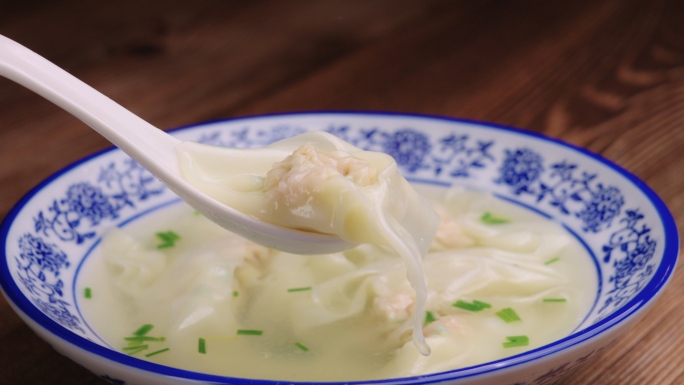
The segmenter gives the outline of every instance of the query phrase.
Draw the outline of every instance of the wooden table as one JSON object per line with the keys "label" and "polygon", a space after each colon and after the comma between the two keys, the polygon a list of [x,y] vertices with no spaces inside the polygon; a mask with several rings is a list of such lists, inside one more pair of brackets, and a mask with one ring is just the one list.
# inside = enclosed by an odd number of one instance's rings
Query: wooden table
{"label": "wooden table", "polygon": [[[681,225],[684,212],[684,2],[675,0],[631,1],[454,1],[450,0],[278,1],[151,0],[147,1],[33,0],[29,1],[0,1],[0,33],[27,45],[159,127],[170,128],[200,121],[272,112],[306,110],[376,110],[425,113],[489,121],[539,132],[585,147],[615,161],[646,181],[666,202]],[[110,145],[85,125],[43,99],[13,83],[0,78],[0,216],[4,216],[27,191],[61,167]],[[684,272],[680,268],[663,296],[620,341],[557,384],[684,384]],[[55,352],[22,323],[4,299],[0,299],[0,384],[102,384],[107,383]]]}

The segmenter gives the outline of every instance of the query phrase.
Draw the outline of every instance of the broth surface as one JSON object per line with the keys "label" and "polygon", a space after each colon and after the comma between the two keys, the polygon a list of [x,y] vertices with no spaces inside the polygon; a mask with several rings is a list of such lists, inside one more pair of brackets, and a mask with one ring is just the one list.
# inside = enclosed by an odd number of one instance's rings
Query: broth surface
{"label": "broth surface", "polygon": [[[114,349],[161,364],[207,373],[248,378],[299,381],[349,381],[410,376],[459,368],[487,362],[535,348],[568,335],[577,327],[592,306],[597,285],[595,269],[588,253],[576,239],[561,226],[533,212],[485,194],[423,185],[413,186],[433,203],[442,220],[437,236],[423,262],[428,292],[423,331],[433,352],[428,356],[421,355],[411,341],[412,315],[415,299],[403,260],[387,247],[366,245],[341,253],[318,256],[301,256],[269,250],[232,235],[179,203],[109,233],[84,265],[76,286],[80,292],[90,288],[91,298],[79,298],[79,307],[92,328]],[[142,325],[152,325],[152,329],[140,334]]]}

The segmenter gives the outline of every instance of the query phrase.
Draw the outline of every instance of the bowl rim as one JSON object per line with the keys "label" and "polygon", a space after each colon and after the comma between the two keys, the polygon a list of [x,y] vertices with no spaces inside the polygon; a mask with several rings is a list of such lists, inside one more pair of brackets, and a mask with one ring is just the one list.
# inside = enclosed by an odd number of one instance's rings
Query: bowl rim
{"label": "bowl rim", "polygon": [[[429,384],[446,380],[463,379],[510,369],[583,343],[635,317],[655,302],[671,278],[678,262],[680,240],[676,223],[671,213],[662,200],[648,185],[629,171],[603,156],[573,144],[537,132],[506,125],[476,120],[428,114],[361,110],[321,110],[258,114],[213,120],[185,125],[167,130],[171,133],[188,129],[226,123],[282,117],[333,116],[386,117],[434,120],[447,123],[459,123],[490,128],[554,143],[578,152],[608,167],[624,177],[642,192],[654,207],[664,230],[662,261],[645,287],[632,299],[613,313],[596,323],[556,341],[522,353],[472,366],[419,376],[360,381],[325,382],[330,385],[353,384],[410,384],[414,383]],[[28,318],[55,336],[88,352],[123,365],[155,374],[190,380],[208,381],[212,383],[255,384],[271,385],[280,382],[276,380],[253,379],[210,374],[167,366],[139,359],[94,343],[62,326],[44,314],[24,296],[10,275],[8,264],[2,262],[0,266],[0,289],[10,304],[20,316]],[[112,146],[96,152],[71,163],[50,175],[27,193],[13,206],[0,225],[0,256],[7,260],[6,250],[8,231],[20,211],[37,193],[64,174],[95,158],[119,149]],[[308,381],[286,381],[293,384],[316,384]]]}

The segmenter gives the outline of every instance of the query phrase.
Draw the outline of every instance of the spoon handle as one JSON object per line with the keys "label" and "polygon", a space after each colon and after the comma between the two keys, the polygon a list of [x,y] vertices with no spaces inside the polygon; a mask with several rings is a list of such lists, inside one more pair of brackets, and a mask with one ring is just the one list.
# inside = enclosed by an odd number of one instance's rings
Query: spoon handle
{"label": "spoon handle", "polygon": [[85,123],[136,160],[143,166],[159,177],[174,177],[168,173],[178,175],[178,169],[174,146],[181,141],[150,124],[83,82],[39,55],[12,40],[0,35],[0,75],[22,85],[58,105]]}
{"label": "spoon handle", "polygon": [[191,185],[180,176],[176,147],[181,141],[158,129],[47,60],[12,40],[0,35],[0,75],[21,84],[66,110],[81,120],[125,152],[164,183],[176,194],[208,218],[223,227],[262,245],[294,253],[321,254],[346,250],[353,246],[338,237],[313,233],[277,226],[251,217],[208,196]]}

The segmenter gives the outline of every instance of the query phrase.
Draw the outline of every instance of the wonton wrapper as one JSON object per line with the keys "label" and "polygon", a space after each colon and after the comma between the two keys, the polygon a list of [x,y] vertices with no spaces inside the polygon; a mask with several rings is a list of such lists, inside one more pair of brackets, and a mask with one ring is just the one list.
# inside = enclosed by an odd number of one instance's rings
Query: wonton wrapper
{"label": "wonton wrapper", "polygon": [[417,293],[414,310],[414,341],[422,354],[430,354],[422,334],[422,316],[424,312],[426,292],[421,260],[428,251],[439,225],[439,219],[429,203],[415,191],[399,173],[392,157],[386,154],[361,150],[328,133],[315,131],[280,141],[263,148],[241,149],[212,146],[191,142],[183,142],[177,148],[182,176],[190,183],[219,201],[249,215],[283,227],[335,235],[349,242],[359,244],[368,243],[392,247],[406,261],[408,278]]}

